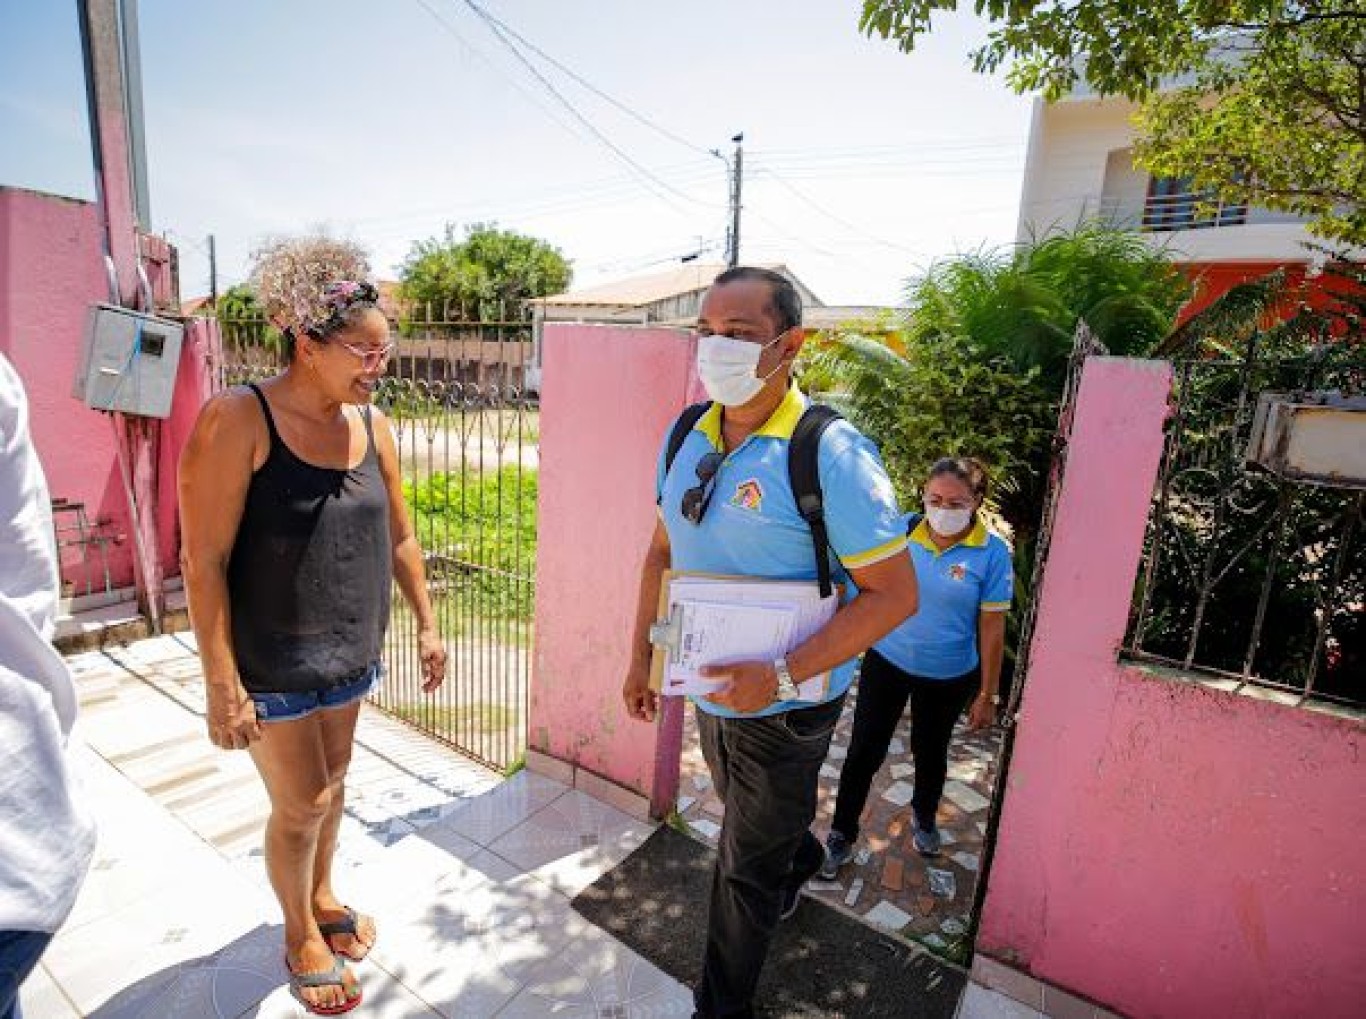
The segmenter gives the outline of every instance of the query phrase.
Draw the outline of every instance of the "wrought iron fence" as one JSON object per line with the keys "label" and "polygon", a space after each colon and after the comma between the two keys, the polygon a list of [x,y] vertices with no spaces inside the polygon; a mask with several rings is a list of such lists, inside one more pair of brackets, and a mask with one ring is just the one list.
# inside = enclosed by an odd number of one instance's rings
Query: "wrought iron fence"
{"label": "wrought iron fence", "polygon": [[[429,588],[448,650],[447,682],[432,696],[422,694],[415,621],[395,588],[386,654],[389,677],[373,698],[377,705],[484,763],[506,770],[524,753],[532,640],[539,422],[538,403],[524,386],[532,359],[532,325],[526,320],[486,322],[405,320],[394,328],[395,354],[375,394],[375,403],[388,415],[398,443],[407,498],[427,566]],[[282,368],[282,349],[264,322],[251,319],[221,320],[230,384],[266,378]]]}
{"label": "wrought iron fence", "polygon": [[1366,349],[1353,342],[1329,342],[1291,358],[1259,349],[1259,334],[1252,335],[1241,357],[1177,361],[1173,414],[1145,541],[1145,552],[1124,651],[1132,658],[1195,673],[1230,690],[1251,687],[1280,692],[1288,702],[1322,701],[1366,706],[1366,546],[1362,491],[1288,479],[1249,464],[1245,457],[1259,394],[1337,390],[1347,394],[1366,392]]}

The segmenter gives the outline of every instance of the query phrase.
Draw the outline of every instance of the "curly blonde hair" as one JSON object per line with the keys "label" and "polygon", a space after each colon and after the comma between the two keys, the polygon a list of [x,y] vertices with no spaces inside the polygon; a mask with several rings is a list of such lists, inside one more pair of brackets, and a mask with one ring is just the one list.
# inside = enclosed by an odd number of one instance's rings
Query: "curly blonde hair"
{"label": "curly blonde hair", "polygon": [[[360,306],[374,306],[374,288],[368,281],[370,269],[367,254],[358,244],[319,234],[270,240],[254,253],[250,284],[270,321],[292,340],[303,334],[321,339],[350,323],[348,313]],[[338,303],[338,284],[361,284],[344,288],[348,297]]]}

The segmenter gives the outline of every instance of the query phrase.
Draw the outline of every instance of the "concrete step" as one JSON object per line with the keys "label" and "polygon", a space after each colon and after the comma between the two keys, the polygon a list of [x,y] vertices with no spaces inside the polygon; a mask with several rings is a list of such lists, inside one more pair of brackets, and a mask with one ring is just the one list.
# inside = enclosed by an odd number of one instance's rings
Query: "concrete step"
{"label": "concrete step", "polygon": [[[151,622],[144,617],[130,591],[119,601],[71,611],[71,605],[57,620],[53,643],[64,655],[125,645],[152,635]],[[186,596],[176,577],[176,588],[168,587],[162,623],[164,633],[184,632],[190,629]]]}

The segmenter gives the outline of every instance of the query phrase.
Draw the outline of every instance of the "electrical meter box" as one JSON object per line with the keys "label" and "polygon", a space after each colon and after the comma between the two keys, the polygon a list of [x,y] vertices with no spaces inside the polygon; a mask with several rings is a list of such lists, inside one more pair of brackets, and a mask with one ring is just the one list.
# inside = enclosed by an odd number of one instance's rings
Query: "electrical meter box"
{"label": "electrical meter box", "polygon": [[1345,395],[1335,390],[1293,394],[1263,392],[1259,397],[1245,458],[1249,462],[1286,480],[1329,487],[1366,490],[1366,395]]}
{"label": "electrical meter box", "polygon": [[170,414],[183,337],[183,326],[178,323],[119,307],[99,304],[92,306],[88,318],[82,355],[74,382],[73,396],[94,409],[120,412],[131,415],[165,418]]}

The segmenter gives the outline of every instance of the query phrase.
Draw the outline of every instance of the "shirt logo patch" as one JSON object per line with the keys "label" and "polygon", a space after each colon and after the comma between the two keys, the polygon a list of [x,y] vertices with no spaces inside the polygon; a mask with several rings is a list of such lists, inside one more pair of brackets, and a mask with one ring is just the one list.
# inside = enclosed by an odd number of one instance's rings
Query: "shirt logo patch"
{"label": "shirt logo patch", "polygon": [[950,579],[961,582],[967,579],[968,572],[967,567],[961,563],[955,563],[950,566],[947,572]]}
{"label": "shirt logo patch", "polygon": [[730,501],[731,505],[744,509],[759,512],[762,506],[763,494],[762,489],[757,480],[752,479],[739,483]]}

